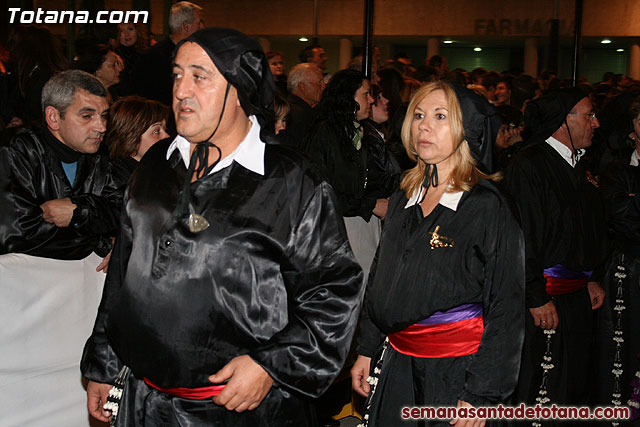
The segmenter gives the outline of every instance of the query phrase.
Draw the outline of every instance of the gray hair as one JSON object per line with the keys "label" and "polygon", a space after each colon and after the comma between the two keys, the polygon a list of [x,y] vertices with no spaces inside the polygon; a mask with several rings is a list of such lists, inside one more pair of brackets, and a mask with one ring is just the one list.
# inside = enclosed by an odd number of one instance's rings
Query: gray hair
{"label": "gray hair", "polygon": [[202,11],[203,8],[193,3],[186,1],[182,1],[175,4],[171,7],[168,22],[170,33],[173,34],[177,33],[182,25],[186,22],[190,24],[194,22],[195,17],[194,15],[196,11]]}
{"label": "gray hair", "polygon": [[287,88],[289,92],[297,91],[299,83],[305,83],[310,81],[312,71],[315,71],[322,74],[322,70],[314,64],[310,63],[299,63],[293,67],[290,71],[287,82]]}
{"label": "gray hair", "polygon": [[54,75],[45,85],[42,91],[41,100],[41,104],[43,115],[47,106],[52,106],[58,110],[63,119],[68,107],[73,103],[73,99],[77,91],[81,89],[86,91],[93,95],[106,98],[108,97],[108,92],[100,81],[94,76],[86,72],[78,70],[68,70]]}

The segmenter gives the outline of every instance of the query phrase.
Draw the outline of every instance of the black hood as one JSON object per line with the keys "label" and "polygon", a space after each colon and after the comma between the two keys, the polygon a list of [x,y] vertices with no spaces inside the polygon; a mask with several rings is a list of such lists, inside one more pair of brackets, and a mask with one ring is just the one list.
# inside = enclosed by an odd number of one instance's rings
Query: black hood
{"label": "black hood", "polygon": [[179,42],[174,51],[174,57],[180,47],[187,42],[197,43],[209,56],[217,68],[229,83],[236,89],[241,106],[247,116],[256,115],[263,130],[274,123],[273,103],[276,89],[267,59],[261,46],[257,41],[238,31],[233,29],[218,27],[209,27],[200,30]]}
{"label": "black hood", "polygon": [[568,89],[563,89],[552,92],[540,98],[529,101],[526,108],[524,118],[526,128],[532,139],[544,141],[559,129],[565,121],[566,117],[576,104],[588,96],[585,92],[578,88],[570,88]]}
{"label": "black hood", "polygon": [[493,147],[497,134],[502,123],[502,120],[496,109],[486,100],[471,90],[456,84],[452,85],[461,108],[464,133],[464,138],[467,142],[479,169],[486,173],[493,173]]}

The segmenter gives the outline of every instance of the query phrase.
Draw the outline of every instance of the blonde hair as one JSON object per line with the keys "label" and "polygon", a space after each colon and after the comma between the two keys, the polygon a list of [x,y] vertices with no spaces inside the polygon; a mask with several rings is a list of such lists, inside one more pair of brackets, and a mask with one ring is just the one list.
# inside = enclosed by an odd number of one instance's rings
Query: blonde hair
{"label": "blonde hair", "polygon": [[400,187],[409,199],[417,191],[418,191],[424,180],[426,172],[426,164],[418,156],[411,134],[411,127],[416,107],[429,95],[438,90],[443,91],[447,102],[448,115],[451,133],[454,144],[454,151],[451,156],[454,166],[448,180],[449,188],[445,192],[468,191],[482,178],[494,180],[500,180],[500,174],[488,175],[480,171],[476,166],[476,162],[472,155],[467,142],[464,138],[464,129],[461,108],[453,88],[449,83],[441,82],[433,82],[425,85],[416,91],[411,100],[402,126],[401,137],[408,157],[415,162],[416,166],[408,171],[403,178]]}

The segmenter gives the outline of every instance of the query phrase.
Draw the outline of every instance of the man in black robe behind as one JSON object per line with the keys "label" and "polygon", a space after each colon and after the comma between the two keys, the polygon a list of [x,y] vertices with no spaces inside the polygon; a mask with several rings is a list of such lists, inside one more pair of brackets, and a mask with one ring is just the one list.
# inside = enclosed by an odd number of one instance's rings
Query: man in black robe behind
{"label": "man in black robe behind", "polygon": [[533,134],[526,143],[528,148],[519,153],[505,171],[504,186],[517,204],[516,215],[520,217],[525,238],[526,266],[526,304],[528,311],[522,365],[515,397],[516,402],[573,405],[588,405],[590,354],[594,331],[592,311],[602,306],[605,294],[599,284],[607,249],[603,211],[596,182],[580,160],[585,148],[591,145],[593,131],[599,124],[588,96],[578,89],[574,88],[552,93],[529,103],[525,115],[526,126]]}
{"label": "man in black robe behind", "polygon": [[[82,372],[90,381],[87,389],[90,414],[104,421],[117,412],[117,426],[315,426],[315,415],[308,398],[320,395],[337,375],[348,352],[363,291],[362,272],[352,254],[333,191],[303,156],[282,145],[263,143],[273,131],[273,97],[276,89],[260,44],[235,30],[208,27],[195,33],[177,46],[174,61],[173,107],[179,136],[156,143],[147,153],[130,180],[123,211],[121,233],[117,239],[94,331],[86,345],[82,360]],[[106,397],[113,383],[125,390],[120,400]],[[106,400],[112,412],[101,409]]]}
{"label": "man in black robe behind", "polygon": [[5,144],[0,147],[0,254],[17,253],[62,260],[80,260],[95,252],[102,257],[106,256],[111,247],[110,237],[115,235],[117,228],[119,197],[109,173],[109,157],[98,151],[105,131],[109,106],[106,88],[93,76],[77,69],[57,74],[48,81],[42,90],[42,110],[44,122],[42,127],[21,129]]}

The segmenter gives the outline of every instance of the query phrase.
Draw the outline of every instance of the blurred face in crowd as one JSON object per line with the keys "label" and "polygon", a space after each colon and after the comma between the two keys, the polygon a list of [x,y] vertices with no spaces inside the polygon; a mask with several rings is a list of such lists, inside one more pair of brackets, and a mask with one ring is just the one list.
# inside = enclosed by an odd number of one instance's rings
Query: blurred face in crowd
{"label": "blurred face in crowd", "polygon": [[271,72],[273,76],[280,76],[284,74],[284,62],[282,56],[278,55],[275,56],[268,60]]}
{"label": "blurred face in crowd", "polygon": [[[224,101],[227,81],[204,50],[197,43],[187,42],[180,47],[176,55],[173,70],[174,79],[173,92],[173,109],[178,133],[193,144],[208,140],[217,126]],[[231,85],[229,91],[222,123],[217,131],[217,135],[224,135],[233,127],[241,109],[235,87]]]}
{"label": "blurred face in crowd", "polygon": [[276,135],[282,130],[286,130],[287,118],[286,116],[278,116],[276,117],[275,128],[275,133]]}
{"label": "blurred face in crowd", "polygon": [[157,142],[169,136],[166,130],[166,121],[162,120],[164,121],[154,123],[141,135],[140,139],[140,143],[138,147],[137,151],[133,158],[140,161],[141,159],[148,150],[150,148]]}
{"label": "blurred face in crowd", "polygon": [[379,93],[375,101],[371,106],[371,118],[375,123],[381,124],[389,120],[389,115],[388,106],[389,100],[382,95],[382,93]]}
{"label": "blurred face in crowd", "polygon": [[99,69],[95,73],[96,77],[101,81],[107,89],[111,86],[120,82],[120,74],[124,67],[122,59],[113,51],[109,51],[106,56],[106,58]]}
{"label": "blurred face in crowd", "polygon": [[326,69],[327,56],[323,48],[314,48],[313,51],[313,56],[308,61],[315,64],[322,70]]}
{"label": "blurred face in crowd", "polygon": [[454,149],[454,144],[449,117],[448,104],[444,91],[440,90],[434,90],[425,97],[416,107],[412,114],[413,114],[411,125],[411,140],[415,148],[418,157],[427,164],[439,164],[450,159]]}
{"label": "blurred face in crowd", "polygon": [[356,119],[360,121],[368,118],[371,110],[371,105],[374,101],[370,94],[370,85],[368,80],[363,80],[362,85],[356,91],[354,98],[358,104],[359,108],[356,113]]}
{"label": "blurred face in crowd", "polygon": [[134,24],[130,23],[125,23],[123,24],[118,24],[118,40],[121,45],[128,47],[132,46],[136,43],[137,39],[137,32]]}
{"label": "blurred face in crowd", "polygon": [[320,71],[320,70],[315,67],[311,67],[306,73],[304,82],[300,86],[301,98],[305,100],[309,105],[314,106],[319,102],[326,85],[324,81],[324,77]]}
{"label": "blurred face in crowd", "polygon": [[45,110],[45,118],[49,129],[56,138],[75,151],[87,154],[92,154],[97,152],[106,130],[106,126],[109,106],[107,98],[91,94],[85,90],[79,88],[74,95],[72,104],[68,108],[63,117],[55,107],[47,106]]}
{"label": "blurred face in crowd", "polygon": [[594,113],[593,107],[589,98],[584,98],[579,102],[578,102],[567,116],[567,122],[575,149],[580,149],[588,147],[592,144],[592,139],[595,128],[599,127],[599,122],[593,113]]}
{"label": "blurred face in crowd", "polygon": [[496,87],[495,92],[496,105],[510,104],[511,92],[507,84],[503,82],[499,82]]}
{"label": "blurred face in crowd", "polygon": [[197,9],[194,13],[194,18],[192,23],[187,22],[183,25],[186,26],[185,31],[187,37],[195,32],[200,29],[204,28],[205,26],[202,14],[202,11],[197,11]]}

